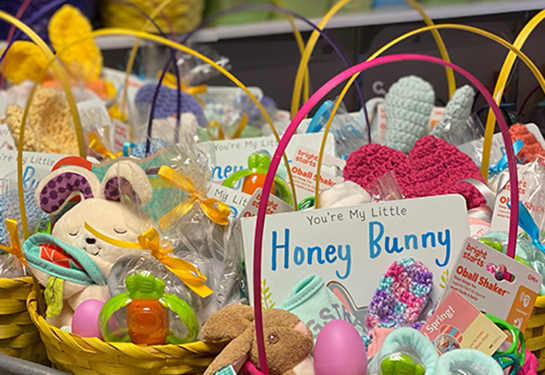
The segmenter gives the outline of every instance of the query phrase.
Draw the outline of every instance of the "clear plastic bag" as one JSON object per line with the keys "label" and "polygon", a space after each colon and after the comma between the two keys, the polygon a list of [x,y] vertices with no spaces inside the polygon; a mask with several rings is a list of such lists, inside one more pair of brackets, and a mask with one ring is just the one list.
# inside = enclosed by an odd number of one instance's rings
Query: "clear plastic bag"
{"label": "clear plastic bag", "polygon": [[367,186],[366,190],[371,196],[374,202],[390,201],[404,199],[404,197],[396,177],[395,172],[389,171],[384,174],[369,185]]}

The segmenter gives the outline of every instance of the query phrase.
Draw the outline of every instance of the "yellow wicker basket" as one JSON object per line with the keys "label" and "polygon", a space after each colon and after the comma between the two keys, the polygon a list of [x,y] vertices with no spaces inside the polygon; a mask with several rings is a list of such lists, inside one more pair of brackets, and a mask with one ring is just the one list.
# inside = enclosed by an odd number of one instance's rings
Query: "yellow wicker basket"
{"label": "yellow wicker basket", "polygon": [[538,374],[545,375],[545,295],[537,298],[535,305],[528,324],[524,333],[527,348],[535,354],[539,362]]}
{"label": "yellow wicker basket", "polygon": [[26,305],[26,301],[33,285],[32,277],[23,277],[25,278],[9,279],[4,278],[0,279],[0,352],[4,354],[34,362],[44,364],[48,363],[45,348],[40,338],[39,332],[31,320]]}
{"label": "yellow wicker basket", "polygon": [[[163,16],[167,17],[174,31],[179,34],[189,32],[198,26],[202,19],[205,5],[205,0],[173,0],[162,10],[162,14],[158,14],[154,19],[157,24],[167,34],[170,30]],[[148,27],[144,29],[141,28],[148,20],[134,7],[110,0],[105,0],[101,5],[100,9],[106,26],[133,29],[157,34],[157,30],[153,25],[148,22]],[[144,0],[128,0],[149,15],[153,14],[161,0],[154,1]]]}
{"label": "yellow wicker basket", "polygon": [[95,338],[84,338],[59,329],[46,323],[45,319],[37,313],[36,291],[32,290],[28,298],[28,311],[33,322],[38,328],[49,358],[53,365],[57,369],[79,375],[99,375],[188,374],[202,374],[206,368],[215,357],[225,346],[228,342],[216,343],[210,343],[198,342],[184,345],[138,346],[131,343],[107,343]]}

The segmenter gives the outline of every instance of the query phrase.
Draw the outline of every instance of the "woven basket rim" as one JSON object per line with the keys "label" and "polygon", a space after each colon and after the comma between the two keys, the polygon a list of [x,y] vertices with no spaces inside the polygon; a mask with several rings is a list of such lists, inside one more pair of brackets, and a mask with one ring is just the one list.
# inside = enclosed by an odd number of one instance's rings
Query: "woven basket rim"
{"label": "woven basket rim", "polygon": [[31,286],[33,285],[33,280],[31,276],[24,276],[26,277],[14,278],[0,278],[0,289],[7,289]]}
{"label": "woven basket rim", "polygon": [[[27,308],[32,321],[41,333],[48,330],[61,341],[63,341],[63,336],[69,335],[70,339],[82,342],[90,347],[99,354],[103,353],[107,355],[106,351],[101,352],[97,347],[97,342],[106,346],[110,350],[119,350],[124,352],[128,349],[146,350],[149,354],[158,358],[165,358],[165,354],[161,349],[177,347],[178,348],[187,350],[189,352],[202,353],[204,348],[210,353],[218,354],[227,344],[230,340],[224,340],[217,342],[209,342],[199,341],[185,344],[175,345],[171,344],[150,346],[140,346],[132,343],[120,342],[111,343],[103,341],[97,338],[87,338],[64,331],[54,326],[48,324],[42,316],[38,314],[37,308],[36,291],[34,287],[29,294],[27,301]],[[43,340],[47,349],[47,340]]]}

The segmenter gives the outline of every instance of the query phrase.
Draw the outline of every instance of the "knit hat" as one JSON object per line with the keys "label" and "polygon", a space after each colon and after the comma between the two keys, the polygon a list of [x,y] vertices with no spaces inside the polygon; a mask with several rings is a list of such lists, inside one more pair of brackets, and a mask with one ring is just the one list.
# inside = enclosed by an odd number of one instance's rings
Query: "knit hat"
{"label": "knit hat", "polygon": [[[177,101],[178,96],[176,90],[162,85],[159,90],[159,91],[154,112],[154,118],[168,118],[177,113]],[[205,127],[207,122],[202,108],[197,100],[192,96],[184,92],[181,92],[181,113],[191,112],[195,115],[201,127]],[[149,83],[140,88],[135,98],[135,104],[151,104],[155,94],[157,83]]]}

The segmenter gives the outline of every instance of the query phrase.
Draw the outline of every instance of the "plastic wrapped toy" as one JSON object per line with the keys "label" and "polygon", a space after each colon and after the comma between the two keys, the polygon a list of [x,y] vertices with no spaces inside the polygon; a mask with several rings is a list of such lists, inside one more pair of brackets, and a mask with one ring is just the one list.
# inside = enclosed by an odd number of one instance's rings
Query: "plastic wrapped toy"
{"label": "plastic wrapped toy", "polygon": [[[198,337],[199,327],[195,314],[186,302],[173,294],[165,293],[165,284],[163,280],[156,278],[150,272],[141,272],[127,277],[125,281],[127,292],[119,294],[111,298],[102,308],[99,318],[102,334],[106,341],[132,342],[138,345],[148,345],[181,344],[193,341]],[[126,310],[127,333],[120,337],[111,332],[109,321],[112,316],[124,306]],[[169,310],[175,313],[181,322],[187,326],[188,334],[184,337],[178,337],[176,333],[170,330]]]}

